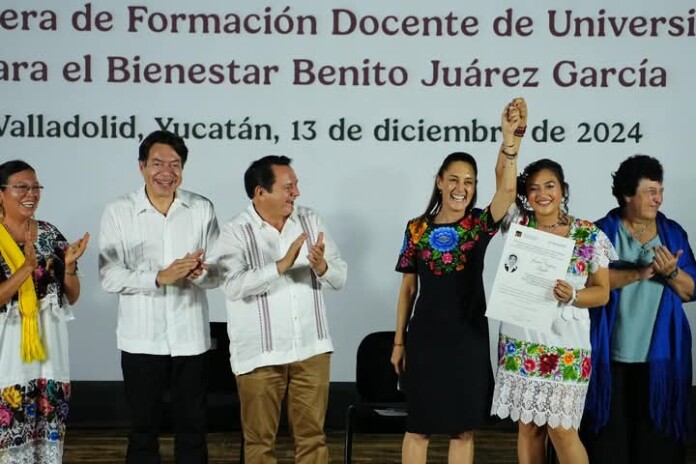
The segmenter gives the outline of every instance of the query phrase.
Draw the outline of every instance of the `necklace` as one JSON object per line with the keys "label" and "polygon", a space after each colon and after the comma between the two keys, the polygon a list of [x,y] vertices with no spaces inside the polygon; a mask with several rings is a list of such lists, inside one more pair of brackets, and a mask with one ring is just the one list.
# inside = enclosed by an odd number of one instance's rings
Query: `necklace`
{"label": "necklace", "polygon": [[626,221],[629,226],[629,231],[636,241],[640,242],[640,240],[643,235],[647,229],[649,224],[647,222],[643,225],[642,229],[638,232],[635,231],[634,226]]}
{"label": "necklace", "polygon": [[552,231],[557,229],[560,225],[559,221],[558,223],[557,221],[555,224],[549,225],[538,224],[540,227],[546,230]]}
{"label": "necklace", "polygon": [[566,234],[570,232],[570,223],[572,222],[572,218],[564,213],[554,224],[547,225],[543,224],[539,224],[535,216],[530,216],[527,225],[530,227],[546,231],[550,233],[558,234],[558,230],[562,230],[565,226],[569,226],[569,230]]}

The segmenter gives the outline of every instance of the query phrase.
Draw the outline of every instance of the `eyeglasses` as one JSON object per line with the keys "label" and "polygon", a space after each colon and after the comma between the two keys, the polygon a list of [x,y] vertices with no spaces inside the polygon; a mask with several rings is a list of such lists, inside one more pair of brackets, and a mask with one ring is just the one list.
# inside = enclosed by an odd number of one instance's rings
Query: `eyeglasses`
{"label": "eyeglasses", "polygon": [[44,186],[38,184],[34,185],[22,184],[16,184],[12,185],[3,185],[2,188],[10,187],[11,188],[21,195],[25,195],[33,191],[39,195],[44,188]]}

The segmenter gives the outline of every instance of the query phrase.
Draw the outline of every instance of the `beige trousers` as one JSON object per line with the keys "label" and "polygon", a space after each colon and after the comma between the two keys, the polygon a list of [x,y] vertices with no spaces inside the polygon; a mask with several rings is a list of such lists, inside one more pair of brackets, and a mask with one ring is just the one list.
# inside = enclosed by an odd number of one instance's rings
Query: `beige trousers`
{"label": "beige trousers", "polygon": [[282,401],[287,395],[288,421],[295,445],[295,463],[300,464],[325,464],[329,462],[329,455],[324,432],[324,424],[328,400],[330,368],[330,353],[324,353],[305,360],[284,365],[262,367],[236,377],[241,407],[242,425],[245,443],[244,447],[246,464],[276,464],[275,441],[280,418]]}

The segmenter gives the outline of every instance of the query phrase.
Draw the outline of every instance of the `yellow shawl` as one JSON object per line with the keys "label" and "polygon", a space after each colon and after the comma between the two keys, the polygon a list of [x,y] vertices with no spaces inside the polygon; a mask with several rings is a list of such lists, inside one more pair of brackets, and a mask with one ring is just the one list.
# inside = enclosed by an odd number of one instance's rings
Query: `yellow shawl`
{"label": "yellow shawl", "polygon": [[[39,305],[32,277],[30,276],[19,286],[19,310],[22,317],[22,336],[21,357],[23,362],[28,363],[45,360],[45,352],[39,334],[38,319]],[[24,255],[5,227],[0,224],[0,251],[11,272],[14,273],[21,267],[25,260]]]}

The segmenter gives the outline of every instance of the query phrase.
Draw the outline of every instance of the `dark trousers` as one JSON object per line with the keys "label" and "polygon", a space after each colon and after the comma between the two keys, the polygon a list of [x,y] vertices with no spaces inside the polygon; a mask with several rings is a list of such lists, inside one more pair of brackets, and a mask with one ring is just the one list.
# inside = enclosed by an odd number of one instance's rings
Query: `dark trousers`
{"label": "dark trousers", "polygon": [[586,447],[591,464],[677,464],[684,463],[686,458],[686,446],[655,430],[649,411],[649,368],[647,363],[623,363],[613,362],[611,366],[612,382],[611,409],[608,424],[596,435],[583,428],[582,439]]}
{"label": "dark trousers", "polygon": [[177,464],[196,464],[208,462],[206,439],[206,427],[207,357],[206,353],[194,356],[181,356],[134,354],[123,351],[121,359],[126,398],[131,412],[131,431],[129,438],[126,461],[129,464],[160,464],[158,437],[162,415],[164,393],[169,387],[171,398],[171,405],[175,438],[175,458]]}

